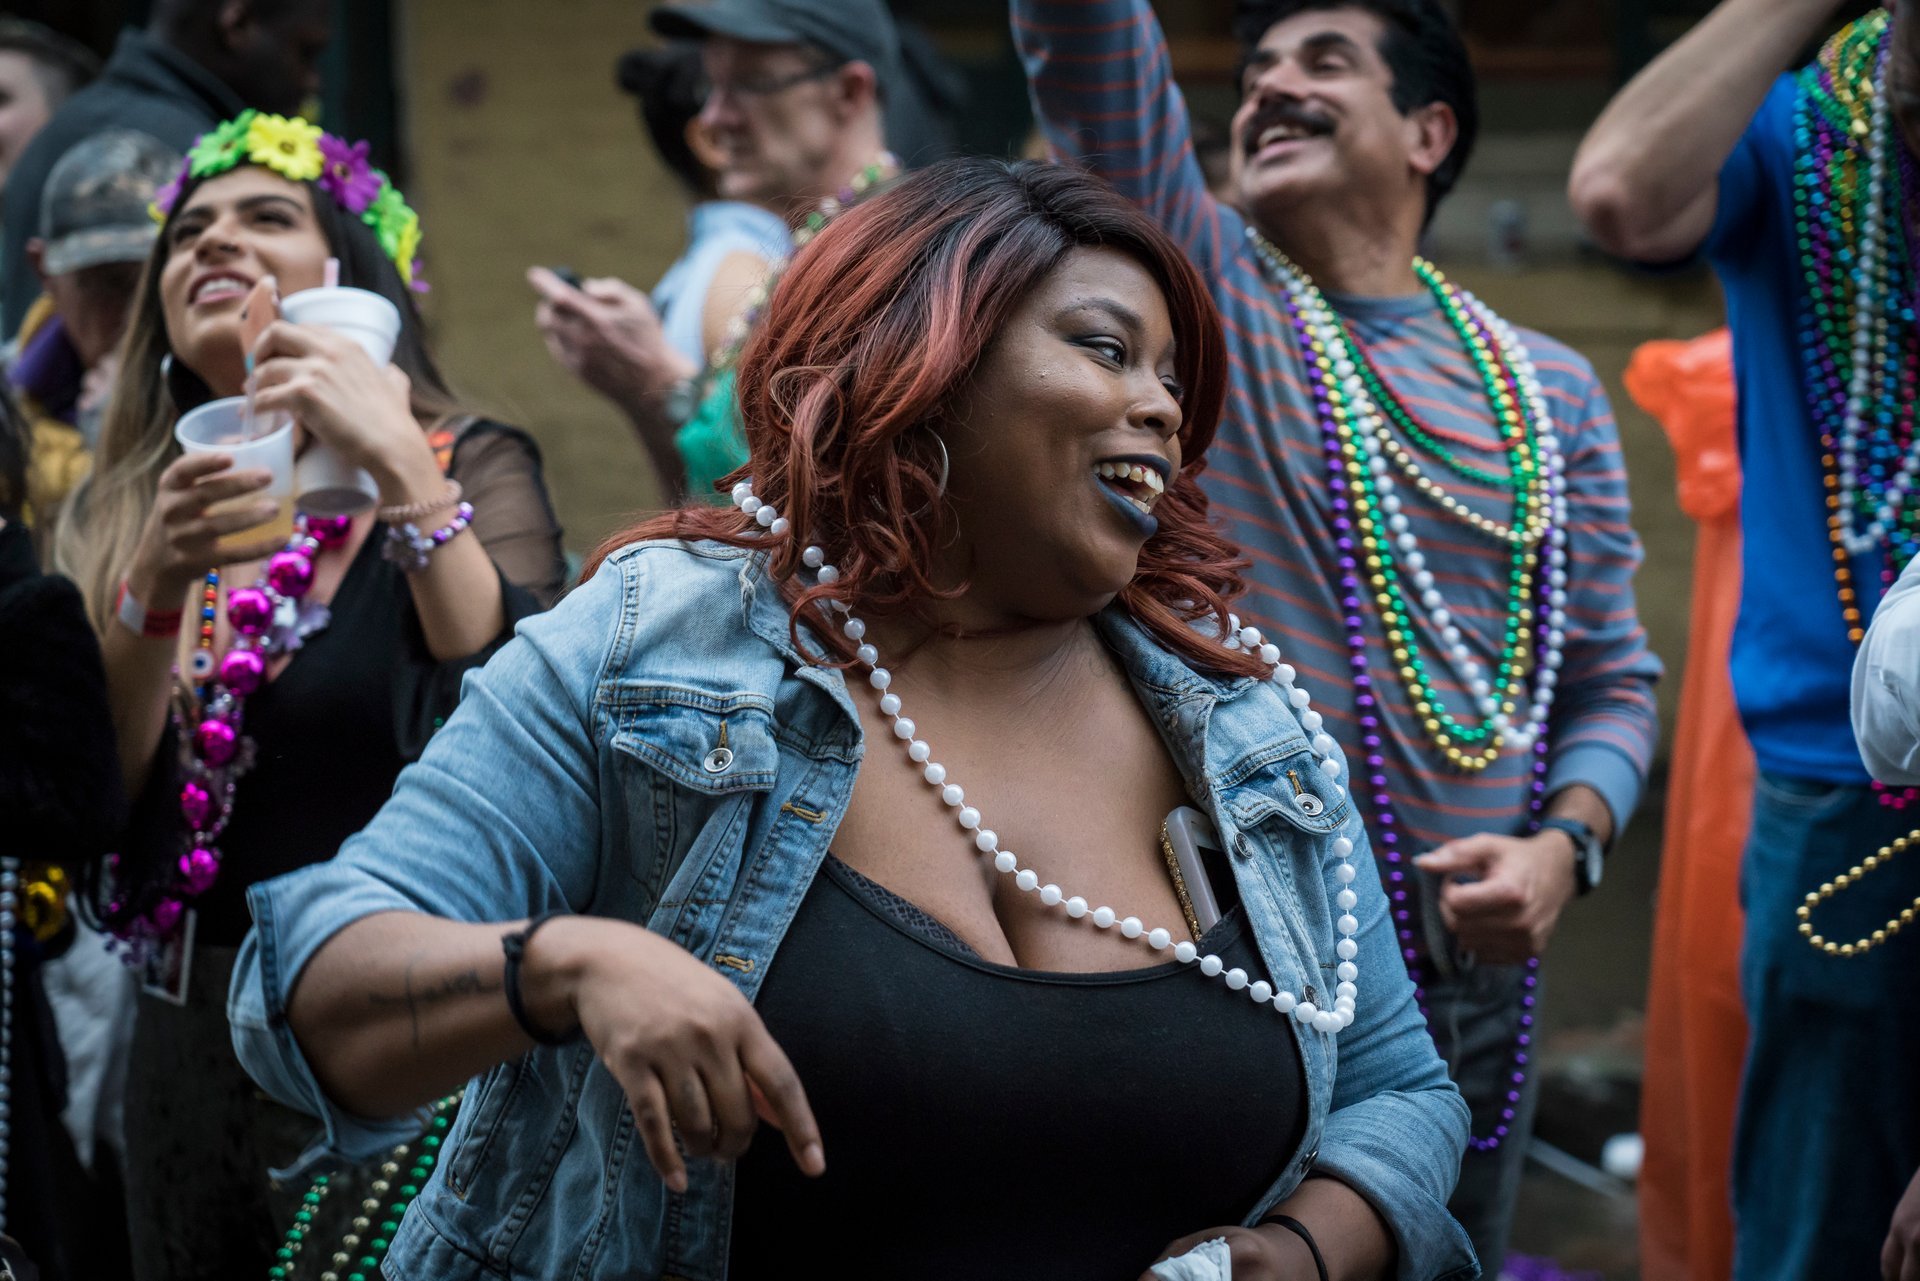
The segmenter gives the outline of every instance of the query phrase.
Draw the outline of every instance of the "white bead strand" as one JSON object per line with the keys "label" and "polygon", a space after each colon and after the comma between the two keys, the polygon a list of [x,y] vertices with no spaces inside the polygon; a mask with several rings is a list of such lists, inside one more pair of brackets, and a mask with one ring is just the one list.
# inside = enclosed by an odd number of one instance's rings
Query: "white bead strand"
{"label": "white bead strand", "polygon": [[[1018,892],[1035,894],[1042,907],[1057,908],[1071,919],[1090,918],[1096,929],[1113,930],[1156,951],[1171,950],[1176,963],[1197,966],[1205,977],[1221,979],[1231,991],[1245,991],[1251,999],[1324,1034],[1335,1035],[1355,1021],[1359,921],[1350,911],[1358,899],[1349,888],[1357,873],[1350,859],[1354,843],[1345,836],[1334,837],[1334,851],[1341,860],[1334,873],[1342,886],[1331,905],[1341,911],[1335,922],[1338,987],[1330,1007],[1322,1008],[1264,980],[1251,982],[1243,969],[1227,969],[1219,956],[1201,953],[1193,941],[1172,942],[1172,932],[1104,905],[1092,908],[1082,895],[1067,896],[1055,883],[1042,884],[1038,872],[1022,866],[1014,852],[1000,848],[997,833],[982,826],[984,818],[976,807],[966,804],[964,790],[932,756],[928,743],[916,736],[920,726],[904,716],[900,696],[891,690],[892,674],[879,664],[879,652],[865,639],[868,629],[842,602],[831,603],[844,617],[841,634],[860,643],[855,655],[897,740],[929,786],[938,787],[962,834],[982,857],[990,853],[995,871],[1011,877]],[[1225,646],[1258,655],[1271,669],[1271,677],[1312,737],[1308,748],[1337,796],[1347,795],[1339,780],[1342,766],[1332,737],[1319,732],[1323,719],[1310,709],[1311,695],[1295,683],[1296,669],[1280,661],[1278,648],[1266,642],[1257,628],[1241,626],[1235,616]],[[741,481],[730,491],[735,505],[767,533],[784,522],[776,510],[753,495],[751,481]],[[838,581],[839,574],[820,547],[805,546],[801,559],[823,585]]]}
{"label": "white bead strand", "polygon": [[20,906],[22,860],[13,856],[0,856],[0,1234],[7,1230],[5,1209],[10,1168],[12,1035],[14,1022],[13,994],[16,962],[14,932]]}

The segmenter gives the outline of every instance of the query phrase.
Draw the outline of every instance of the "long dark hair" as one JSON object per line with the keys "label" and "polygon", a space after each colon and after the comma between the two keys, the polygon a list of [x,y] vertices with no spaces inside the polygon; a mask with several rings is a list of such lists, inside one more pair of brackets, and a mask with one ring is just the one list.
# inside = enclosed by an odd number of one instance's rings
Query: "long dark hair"
{"label": "long dark hair", "polygon": [[[1224,634],[1227,603],[1243,589],[1235,550],[1207,524],[1207,504],[1196,480],[1224,404],[1227,361],[1220,322],[1201,277],[1164,230],[1098,179],[1073,167],[966,157],[929,166],[839,217],[807,245],[784,274],[737,366],[737,393],[755,490],[813,542],[831,548],[841,579],[796,594],[792,615],[794,631],[811,604],[828,597],[877,614],[923,611],[943,594],[927,577],[936,549],[951,539],[951,517],[936,474],[909,447],[914,430],[945,416],[1014,312],[1067,255],[1077,248],[1113,249],[1139,262],[1160,285],[1176,335],[1177,379],[1186,390],[1180,434],[1185,465],[1154,510],[1160,530],[1146,543],[1120,602],[1162,644],[1199,666],[1236,675],[1260,672],[1258,661],[1203,638],[1189,623],[1212,615]],[[738,511],[694,504],[615,535],[598,555],[637,538],[707,539],[770,549],[774,574],[788,580],[801,569],[802,540],[770,539]],[[844,662],[853,652],[836,629],[826,628],[820,639]]]}

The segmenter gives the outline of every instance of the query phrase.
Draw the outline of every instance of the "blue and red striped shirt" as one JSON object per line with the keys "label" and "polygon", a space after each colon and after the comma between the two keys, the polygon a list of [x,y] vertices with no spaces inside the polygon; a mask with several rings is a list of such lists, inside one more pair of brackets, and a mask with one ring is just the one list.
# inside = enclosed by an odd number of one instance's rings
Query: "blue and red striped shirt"
{"label": "blue and red striped shirt", "polygon": [[[1013,30],[1030,78],[1037,115],[1055,154],[1085,163],[1157,218],[1200,266],[1223,317],[1231,359],[1227,409],[1202,480],[1218,520],[1251,561],[1252,591],[1236,609],[1277,643],[1358,767],[1364,757],[1355,709],[1321,429],[1283,291],[1264,275],[1241,214],[1213,199],[1193,153],[1184,101],[1171,77],[1165,39],[1146,0],[1013,0]],[[1618,830],[1638,804],[1658,733],[1652,686],[1661,670],[1638,619],[1631,579],[1643,555],[1633,527],[1618,435],[1605,394],[1586,360],[1549,338],[1521,332],[1540,377],[1566,465],[1569,550],[1564,663],[1549,728],[1548,794],[1574,784],[1589,785],[1607,802]],[[1531,754],[1509,751],[1478,775],[1453,770],[1426,740],[1398,676],[1377,613],[1366,620],[1368,665],[1386,726],[1379,751],[1408,853],[1481,832],[1518,833],[1528,822]],[[1439,436],[1473,438],[1492,451],[1473,455],[1496,474],[1505,466],[1483,383],[1435,300],[1423,295],[1381,299],[1329,297],[1401,403]],[[1500,655],[1511,549],[1441,511],[1432,500],[1405,486],[1401,496],[1438,585],[1477,660],[1491,672]],[[1447,492],[1485,516],[1508,520],[1511,500],[1495,488],[1448,475]],[[1479,717],[1472,697],[1440,661],[1427,674],[1448,705]],[[1437,627],[1416,610],[1420,649],[1443,653]]]}

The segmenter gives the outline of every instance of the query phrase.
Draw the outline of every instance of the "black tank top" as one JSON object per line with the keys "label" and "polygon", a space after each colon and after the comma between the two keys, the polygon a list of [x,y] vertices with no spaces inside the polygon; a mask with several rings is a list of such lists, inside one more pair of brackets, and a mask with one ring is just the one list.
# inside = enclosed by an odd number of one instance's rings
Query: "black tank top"
{"label": "black tank top", "polygon": [[[849,1278],[1046,1278],[1050,1281],[1134,1281],[1169,1243],[1192,1232],[1240,1222],[1283,1170],[1305,1133],[1305,1081],[1289,1019],[1177,962],[1117,973],[1050,973],[986,963],[925,915],[830,856],[798,911],[757,999],[758,1012],[796,1067],[821,1127],[829,1168],[820,1180],[800,1175],[779,1133],[764,1124],[737,1167],[729,1281],[825,1274]],[[1258,979],[1266,972],[1237,907],[1207,934],[1203,947]]]}

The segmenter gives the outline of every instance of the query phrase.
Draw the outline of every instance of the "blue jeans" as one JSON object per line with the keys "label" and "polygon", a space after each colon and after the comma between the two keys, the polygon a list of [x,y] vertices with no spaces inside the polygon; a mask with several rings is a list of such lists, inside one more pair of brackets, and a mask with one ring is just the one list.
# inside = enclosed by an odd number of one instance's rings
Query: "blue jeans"
{"label": "blue jeans", "polygon": [[[1806,894],[1920,824],[1920,808],[1899,812],[1882,806],[1868,788],[1762,774],[1756,780],[1752,827],[1741,870],[1740,896],[1746,917],[1740,979],[1751,1031],[1737,1117],[1733,1178],[1736,1281],[1803,1281],[1807,1278],[1878,1278],[1878,1258],[1895,1204],[1920,1161],[1920,939],[1905,933],[1863,956],[1840,958],[1815,951],[1798,933],[1795,912]],[[1828,939],[1849,942],[1868,934],[1912,902],[1920,882],[1920,851],[1897,857],[1813,912],[1813,928]]]}
{"label": "blue jeans", "polygon": [[[1452,1077],[1470,1107],[1474,1137],[1491,1136],[1507,1104],[1526,968],[1515,965],[1460,965],[1457,961],[1426,985],[1431,1033]],[[1507,1137],[1495,1150],[1468,1149],[1448,1208],[1469,1235],[1487,1281],[1498,1278],[1509,1236],[1538,1098],[1537,1059],[1530,1050],[1526,1081]],[[1544,989],[1543,981],[1535,990],[1536,998]]]}

